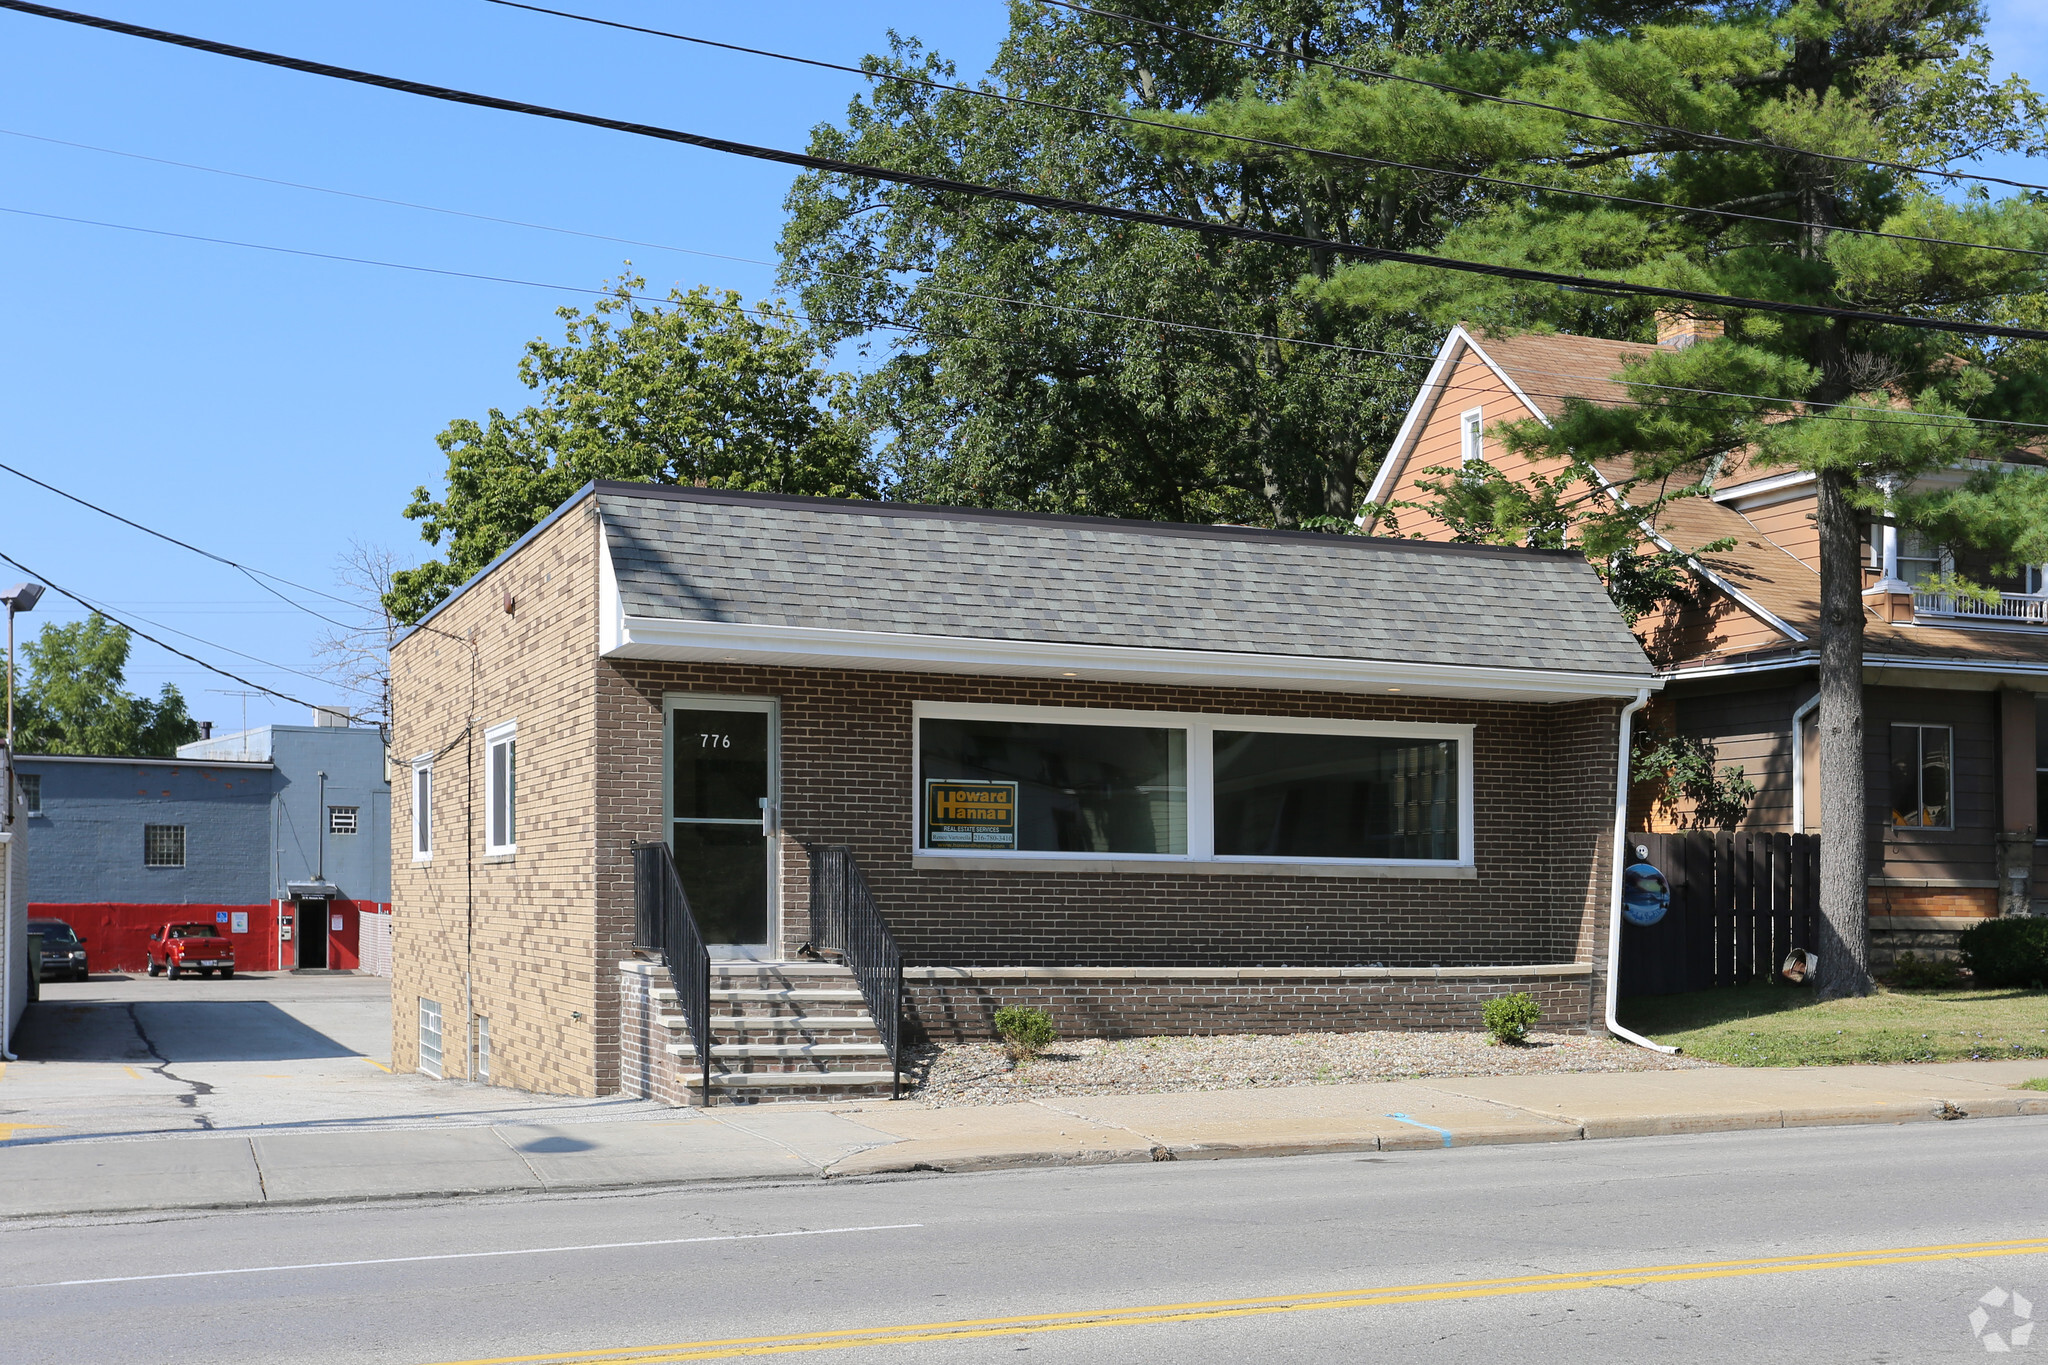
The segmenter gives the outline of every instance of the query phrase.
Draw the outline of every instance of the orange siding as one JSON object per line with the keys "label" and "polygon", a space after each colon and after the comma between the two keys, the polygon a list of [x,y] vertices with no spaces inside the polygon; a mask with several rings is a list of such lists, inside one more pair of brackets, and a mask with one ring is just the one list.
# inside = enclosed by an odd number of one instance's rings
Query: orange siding
{"label": "orange siding", "polygon": [[1814,521],[1815,499],[1810,495],[1755,508],[1743,515],[1777,546],[1812,567],[1817,567],[1819,559],[1818,529]]}
{"label": "orange siding", "polygon": [[[1444,386],[1419,423],[1417,436],[1402,467],[1396,473],[1388,502],[1430,502],[1418,483],[1438,480],[1443,476],[1424,474],[1425,469],[1457,467],[1462,461],[1461,415],[1474,407],[1481,408],[1486,428],[1483,449],[1485,460],[1509,479],[1520,480],[1532,470],[1532,462],[1510,452],[1493,433],[1498,422],[1529,419],[1533,414],[1496,373],[1468,349],[1452,370]],[[1398,534],[1442,541],[1452,538],[1448,528],[1426,512],[1412,507],[1401,507],[1374,527],[1378,534]]]}

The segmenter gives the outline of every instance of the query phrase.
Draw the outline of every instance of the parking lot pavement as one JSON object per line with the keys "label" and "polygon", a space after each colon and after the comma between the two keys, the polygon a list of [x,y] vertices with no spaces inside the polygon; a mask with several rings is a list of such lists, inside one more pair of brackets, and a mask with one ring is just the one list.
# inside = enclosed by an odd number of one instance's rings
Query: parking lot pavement
{"label": "parking lot pavement", "polygon": [[465,1126],[487,1123],[672,1117],[667,1107],[640,1100],[580,1100],[390,1072],[390,981],[367,975],[238,974],[235,979],[155,977],[103,974],[82,983],[44,983],[16,1038],[17,1062],[0,1064],[0,1142],[15,1148],[114,1138],[337,1131],[351,1128]]}

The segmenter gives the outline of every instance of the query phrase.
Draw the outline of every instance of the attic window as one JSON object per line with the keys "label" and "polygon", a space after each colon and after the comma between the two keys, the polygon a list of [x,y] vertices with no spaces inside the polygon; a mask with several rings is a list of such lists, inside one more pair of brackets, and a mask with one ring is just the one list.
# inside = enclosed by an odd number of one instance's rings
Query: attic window
{"label": "attic window", "polygon": [[1482,408],[1473,408],[1462,414],[1461,422],[1462,438],[1462,458],[1466,464],[1483,462],[1483,427]]}

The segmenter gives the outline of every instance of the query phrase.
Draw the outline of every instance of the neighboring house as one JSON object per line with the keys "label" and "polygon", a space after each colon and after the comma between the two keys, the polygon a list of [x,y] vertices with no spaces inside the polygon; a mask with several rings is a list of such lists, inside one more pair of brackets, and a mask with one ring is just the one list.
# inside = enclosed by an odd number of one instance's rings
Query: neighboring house
{"label": "neighboring house", "polygon": [[17,762],[26,797],[26,836],[36,851],[28,890],[36,914],[66,920],[88,943],[96,970],[143,970],[148,932],[171,919],[196,918],[219,923],[236,943],[242,968],[358,968],[363,935],[382,923],[389,904],[389,789],[379,731],[324,724],[313,726],[269,726],[185,745],[170,759],[21,755]]}
{"label": "neighboring house", "polygon": [[[1582,557],[1550,552],[602,483],[586,486],[405,636],[393,650],[394,762],[414,766],[394,805],[394,1065],[549,1092],[681,1094],[649,964],[635,960],[634,844],[669,845],[726,989],[805,980],[811,848],[850,846],[903,953],[910,1014],[932,1036],[986,1036],[995,1006],[1042,1004],[1069,1036],[1475,1025],[1482,999],[1527,989],[1543,1000],[1550,1028],[1595,1029],[1605,1016],[1621,726],[1658,680]],[[754,1038],[720,1049],[718,1085],[764,1092],[780,1082],[743,1059],[792,1048]],[[786,1083],[829,1087],[829,1068],[799,1058]]]}
{"label": "neighboring house", "polygon": [[[1946,952],[1962,930],[1987,917],[2029,913],[2042,778],[2048,775],[2048,603],[2039,566],[2005,583],[2001,603],[1988,607],[1909,587],[1957,564],[1954,556],[1874,529],[1866,575],[1865,711],[1870,907],[1875,962],[1883,966],[1901,949]],[[1645,617],[1637,632],[1669,685],[1644,717],[1645,725],[1713,741],[1722,765],[1737,765],[1760,790],[1741,828],[1777,832],[1820,832],[1817,728],[1818,544],[1812,476],[1795,471],[1751,468],[1736,458],[1711,479],[1711,495],[1671,503],[1657,529],[1667,546],[1688,551],[1732,539],[1733,549],[1696,556],[1705,591],[1700,607]],[[1482,335],[1460,327],[1445,342],[1368,496],[1376,504],[1428,501],[1418,486],[1427,471],[1483,460],[1513,479],[1532,471],[1497,438],[1503,421],[1558,418],[1568,397],[1612,405],[1629,399],[1616,375],[1656,346],[1556,334]],[[1398,508],[1375,529],[1448,540],[1448,528],[1415,510]],[[1669,829],[1686,821],[1688,810],[1643,802],[1634,813],[1636,829]],[[1684,346],[1706,338],[1711,325],[1667,322],[1660,345]],[[1626,458],[1600,466],[1614,484],[1632,476]],[[1959,567],[1985,577],[1986,566],[1965,561]]]}

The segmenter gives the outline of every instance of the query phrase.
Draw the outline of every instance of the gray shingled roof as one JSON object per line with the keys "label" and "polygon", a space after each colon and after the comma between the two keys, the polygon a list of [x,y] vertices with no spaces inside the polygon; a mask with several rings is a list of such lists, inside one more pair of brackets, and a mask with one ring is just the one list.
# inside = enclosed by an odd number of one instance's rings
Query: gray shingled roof
{"label": "gray shingled roof", "polygon": [[1283,532],[858,503],[602,482],[596,489],[624,610],[628,616],[932,635],[1605,673],[1651,678],[1654,672],[1586,561],[1572,554]]}

